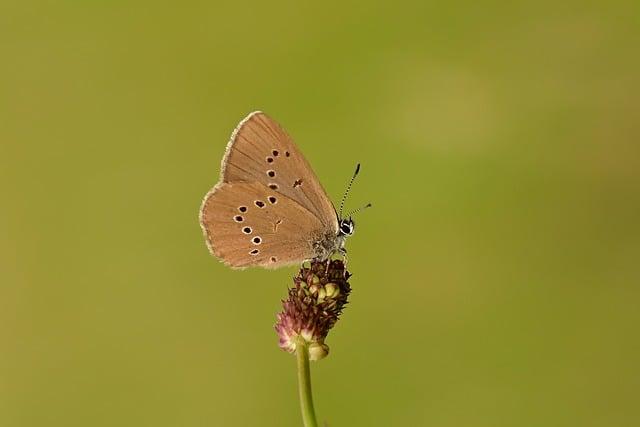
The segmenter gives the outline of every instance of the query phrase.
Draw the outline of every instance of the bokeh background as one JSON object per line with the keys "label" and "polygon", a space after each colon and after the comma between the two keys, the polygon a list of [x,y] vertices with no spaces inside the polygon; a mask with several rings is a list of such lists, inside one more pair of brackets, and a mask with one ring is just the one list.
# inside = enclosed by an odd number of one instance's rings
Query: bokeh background
{"label": "bokeh background", "polygon": [[328,339],[332,355],[312,366],[317,412],[332,426],[640,426],[638,391],[640,387],[640,146],[640,9],[636,1],[410,2],[231,2],[69,1],[2,2],[0,16],[0,426],[299,426],[294,357],[279,350],[272,326],[295,269],[231,271],[208,255],[196,217],[203,194],[217,181],[220,159],[231,131],[246,113],[259,108],[276,118],[292,134],[334,199],[339,198],[356,162],[364,164],[348,206],[372,201],[375,207],[358,217],[358,230],[348,243],[353,292],[347,311]]}

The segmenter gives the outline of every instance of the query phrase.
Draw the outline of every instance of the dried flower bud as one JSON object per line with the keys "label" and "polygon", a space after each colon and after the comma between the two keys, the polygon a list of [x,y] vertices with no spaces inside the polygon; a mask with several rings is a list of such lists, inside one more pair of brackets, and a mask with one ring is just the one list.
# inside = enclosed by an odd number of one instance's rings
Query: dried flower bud
{"label": "dried flower bud", "polygon": [[329,346],[323,343],[322,344],[318,343],[311,343],[308,350],[309,352],[309,359],[313,361],[319,360],[327,356],[329,352]]}
{"label": "dried flower bud", "polygon": [[294,279],[294,286],[288,290],[288,298],[283,301],[283,311],[277,315],[277,321],[275,328],[279,337],[279,345],[282,349],[291,353],[295,352],[298,338],[304,339],[309,347],[309,360],[318,360],[324,358],[329,353],[329,348],[324,342],[329,331],[336,323],[348,298],[351,289],[347,281],[350,275],[346,270],[343,262],[339,260],[332,260],[328,265],[327,262],[313,261],[308,268],[302,267],[298,274]]}
{"label": "dried flower bud", "polygon": [[337,297],[339,294],[339,289],[337,285],[333,283],[328,283],[324,286],[326,294],[326,297],[333,298]]}

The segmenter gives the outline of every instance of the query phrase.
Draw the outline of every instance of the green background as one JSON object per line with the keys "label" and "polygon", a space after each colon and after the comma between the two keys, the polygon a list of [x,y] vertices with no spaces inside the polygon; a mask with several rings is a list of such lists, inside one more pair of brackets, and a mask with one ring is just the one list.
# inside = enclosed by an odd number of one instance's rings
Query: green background
{"label": "green background", "polygon": [[375,207],[358,216],[357,232],[348,242],[353,293],[345,313],[328,338],[331,356],[311,366],[319,418],[337,426],[639,426],[640,296],[640,8],[637,2],[348,2],[181,2],[69,1],[1,2],[0,15],[0,426],[299,426],[294,357],[279,350],[272,326],[295,269],[232,271],[208,255],[197,220],[201,198],[218,177],[219,162],[231,131],[245,114],[259,108],[276,118],[293,136],[334,200],[338,200],[357,161],[364,165],[348,206],[371,201]]}

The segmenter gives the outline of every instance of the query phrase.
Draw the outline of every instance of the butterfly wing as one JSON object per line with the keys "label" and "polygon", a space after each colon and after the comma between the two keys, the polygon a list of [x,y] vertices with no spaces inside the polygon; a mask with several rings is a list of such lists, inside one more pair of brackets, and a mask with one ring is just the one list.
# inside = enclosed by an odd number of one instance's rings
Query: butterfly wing
{"label": "butterfly wing", "polygon": [[242,120],[233,133],[222,162],[221,182],[229,183],[242,182],[259,182],[271,190],[281,194],[296,202],[310,212],[327,228],[337,232],[338,226],[336,211],[327,194],[308,162],[298,149],[289,135],[281,128],[279,124],[262,112],[255,111]]}
{"label": "butterfly wing", "polygon": [[205,197],[200,213],[200,220],[210,251],[228,265],[235,268],[258,266],[269,268],[275,268],[313,258],[314,254],[312,243],[323,226],[319,219],[296,201],[267,187],[260,182],[233,182],[231,183],[220,183]]}

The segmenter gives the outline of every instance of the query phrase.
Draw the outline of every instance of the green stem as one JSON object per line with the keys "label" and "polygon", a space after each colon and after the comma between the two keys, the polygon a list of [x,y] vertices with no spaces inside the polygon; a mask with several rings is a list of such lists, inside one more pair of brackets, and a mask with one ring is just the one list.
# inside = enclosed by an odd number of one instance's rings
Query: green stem
{"label": "green stem", "polygon": [[296,346],[299,395],[304,427],[317,427],[316,417],[313,403],[309,361],[309,356],[308,345],[302,338],[298,338]]}

